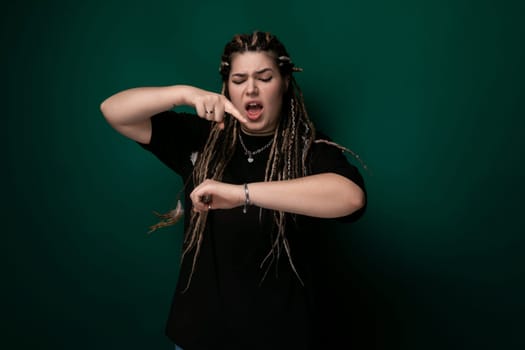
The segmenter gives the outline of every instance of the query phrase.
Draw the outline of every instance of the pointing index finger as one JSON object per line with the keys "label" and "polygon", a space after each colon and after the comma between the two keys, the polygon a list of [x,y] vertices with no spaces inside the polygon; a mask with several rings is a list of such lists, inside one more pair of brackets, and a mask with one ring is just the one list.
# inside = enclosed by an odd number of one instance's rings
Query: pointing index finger
{"label": "pointing index finger", "polygon": [[229,113],[230,114],[242,123],[245,123],[249,121],[235,108],[235,107],[231,102],[227,100],[225,104],[225,112]]}

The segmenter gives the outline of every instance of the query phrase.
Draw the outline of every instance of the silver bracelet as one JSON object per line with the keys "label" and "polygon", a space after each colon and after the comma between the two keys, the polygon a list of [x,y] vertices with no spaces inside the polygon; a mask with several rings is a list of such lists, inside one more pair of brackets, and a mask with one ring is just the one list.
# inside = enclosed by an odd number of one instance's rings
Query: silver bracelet
{"label": "silver bracelet", "polygon": [[250,204],[250,199],[249,195],[248,184],[246,183],[244,184],[245,200],[243,209],[243,213],[245,214],[247,213],[247,209]]}

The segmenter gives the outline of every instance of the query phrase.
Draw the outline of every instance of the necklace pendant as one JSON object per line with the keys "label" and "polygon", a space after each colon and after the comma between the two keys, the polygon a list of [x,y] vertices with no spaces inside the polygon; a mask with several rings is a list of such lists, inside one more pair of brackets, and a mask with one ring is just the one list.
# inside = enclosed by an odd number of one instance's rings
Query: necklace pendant
{"label": "necklace pendant", "polygon": [[245,155],[247,156],[247,160],[250,164],[251,163],[254,161],[253,155],[253,152],[247,151],[246,150]]}
{"label": "necklace pendant", "polygon": [[242,137],[242,133],[239,133],[239,140],[241,145],[244,150],[248,163],[253,163],[254,161],[253,155],[257,154],[267,149],[273,143],[273,139],[270,139],[270,140],[267,144],[260,148],[254,151],[251,151],[247,149],[246,145],[245,145]]}

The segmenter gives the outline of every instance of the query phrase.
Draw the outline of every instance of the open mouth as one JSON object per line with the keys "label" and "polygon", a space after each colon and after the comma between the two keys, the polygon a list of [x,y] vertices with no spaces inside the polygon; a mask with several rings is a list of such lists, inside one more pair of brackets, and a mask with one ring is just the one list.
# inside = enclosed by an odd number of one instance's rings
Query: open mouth
{"label": "open mouth", "polygon": [[247,113],[247,117],[251,120],[257,120],[260,116],[262,114],[263,108],[262,104],[261,104],[257,102],[250,102],[245,105],[245,108]]}

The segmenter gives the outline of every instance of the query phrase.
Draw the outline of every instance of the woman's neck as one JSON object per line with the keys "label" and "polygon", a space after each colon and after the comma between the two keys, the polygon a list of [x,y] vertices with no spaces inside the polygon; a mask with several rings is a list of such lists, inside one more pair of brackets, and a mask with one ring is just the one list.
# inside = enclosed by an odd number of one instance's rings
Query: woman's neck
{"label": "woman's neck", "polygon": [[241,131],[245,134],[249,136],[270,136],[274,134],[275,132],[275,130],[259,132],[253,132],[246,130],[245,129],[241,127]]}

